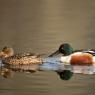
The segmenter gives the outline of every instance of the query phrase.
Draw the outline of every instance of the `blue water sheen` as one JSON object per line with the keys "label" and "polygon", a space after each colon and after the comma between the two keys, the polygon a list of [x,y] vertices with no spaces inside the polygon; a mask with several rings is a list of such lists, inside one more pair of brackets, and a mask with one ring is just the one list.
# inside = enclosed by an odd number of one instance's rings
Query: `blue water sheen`
{"label": "blue water sheen", "polygon": [[49,58],[44,58],[43,60],[43,64],[40,65],[40,70],[60,70],[64,69],[64,64],[61,63],[60,58],[61,57],[47,57]]}

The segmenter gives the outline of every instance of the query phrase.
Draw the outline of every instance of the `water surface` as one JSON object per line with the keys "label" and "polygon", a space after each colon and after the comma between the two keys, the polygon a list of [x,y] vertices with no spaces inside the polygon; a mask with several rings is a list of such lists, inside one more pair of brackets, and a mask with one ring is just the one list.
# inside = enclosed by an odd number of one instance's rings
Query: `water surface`
{"label": "water surface", "polygon": [[[89,48],[94,48],[95,46],[95,15],[95,1],[93,0],[0,0],[0,48],[4,47],[5,46],[12,46],[15,50],[15,52],[27,52],[32,51],[30,52],[44,53],[47,55],[56,50],[61,43],[68,42],[76,49]],[[28,74],[16,73],[14,77],[11,79],[4,79],[0,76],[0,95],[39,95],[85,95],[83,94],[90,95],[94,95],[95,91],[94,89],[95,87],[95,76],[93,75],[74,75],[74,76],[71,80],[67,81],[63,81],[59,78],[55,72],[38,72],[34,74]]]}

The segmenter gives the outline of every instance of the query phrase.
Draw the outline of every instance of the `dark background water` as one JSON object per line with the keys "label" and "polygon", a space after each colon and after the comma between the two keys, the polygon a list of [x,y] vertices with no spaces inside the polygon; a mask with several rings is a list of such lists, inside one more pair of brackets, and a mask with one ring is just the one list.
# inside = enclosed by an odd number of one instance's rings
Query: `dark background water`
{"label": "dark background water", "polygon": [[[12,46],[15,50],[17,52],[30,52],[28,51],[39,53],[46,53],[47,55],[56,50],[61,43],[68,42],[76,49],[89,48],[94,48],[95,46],[95,15],[95,0],[0,0],[0,48],[4,47],[5,46]],[[56,73],[52,72],[38,72],[34,74],[22,74],[16,73],[14,77],[11,79],[4,79],[0,77],[0,95],[54,95],[83,95],[85,94],[90,95],[94,95],[95,93],[95,76],[93,75],[75,75],[72,79],[68,81],[64,81],[60,80]]]}

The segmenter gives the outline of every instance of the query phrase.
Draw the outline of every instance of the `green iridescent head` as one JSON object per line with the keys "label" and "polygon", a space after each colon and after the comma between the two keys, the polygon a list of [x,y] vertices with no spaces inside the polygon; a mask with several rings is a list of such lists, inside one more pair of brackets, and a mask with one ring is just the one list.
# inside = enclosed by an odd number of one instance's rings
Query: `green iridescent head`
{"label": "green iridescent head", "polygon": [[73,49],[70,44],[66,43],[65,43],[61,45],[60,44],[59,51],[59,52],[65,55],[65,56],[69,55],[73,53]]}

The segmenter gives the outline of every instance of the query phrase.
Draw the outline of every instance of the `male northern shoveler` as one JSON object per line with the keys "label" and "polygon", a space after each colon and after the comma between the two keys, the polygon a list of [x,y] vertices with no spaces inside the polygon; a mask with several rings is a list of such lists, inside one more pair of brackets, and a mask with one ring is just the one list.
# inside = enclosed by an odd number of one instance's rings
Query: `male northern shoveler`
{"label": "male northern shoveler", "polygon": [[59,54],[62,54],[61,58],[60,56],[60,61],[64,64],[68,64],[69,63],[72,67],[71,73],[72,72],[71,74],[70,71],[71,70],[65,70],[66,73],[64,73],[64,70],[60,72],[58,71],[57,71],[61,78],[63,79],[66,78],[64,79],[69,79],[72,74],[72,73],[76,73],[91,74],[95,74],[95,50],[91,49],[73,50],[75,49],[73,49],[70,44],[66,43],[65,43],[61,45],[60,45],[59,49],[55,52],[50,55],[50,57],[53,57]]}
{"label": "male northern shoveler", "polygon": [[[57,52],[63,54],[63,56],[62,56],[64,61],[67,61],[67,63],[71,63],[71,65],[88,65],[93,64],[93,61],[95,58],[94,59],[95,54],[95,50],[91,49],[88,49],[76,50],[73,49],[70,44],[66,43],[61,45],[60,44],[59,50],[58,48]],[[52,56],[57,54],[56,53],[56,52],[52,54]]]}
{"label": "male northern shoveler", "polygon": [[61,44],[58,49],[58,50],[53,53],[50,55],[48,56],[50,57],[55,56],[59,54],[63,54],[63,56],[67,56],[74,53],[80,52],[84,53],[88,53],[94,56],[95,56],[95,50],[93,49],[86,49],[74,50],[70,44],[66,43],[62,44]]}

